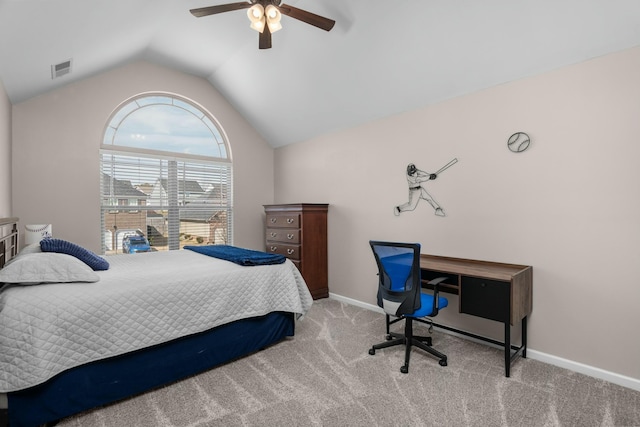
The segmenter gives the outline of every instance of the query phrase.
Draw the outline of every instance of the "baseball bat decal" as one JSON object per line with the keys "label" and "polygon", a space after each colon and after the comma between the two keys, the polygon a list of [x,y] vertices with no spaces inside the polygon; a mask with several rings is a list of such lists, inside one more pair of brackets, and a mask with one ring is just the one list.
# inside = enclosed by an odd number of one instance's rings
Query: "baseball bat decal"
{"label": "baseball bat decal", "polygon": [[459,159],[455,158],[452,160],[440,169],[434,174],[438,175],[439,174],[453,165],[459,161],[457,160]]}

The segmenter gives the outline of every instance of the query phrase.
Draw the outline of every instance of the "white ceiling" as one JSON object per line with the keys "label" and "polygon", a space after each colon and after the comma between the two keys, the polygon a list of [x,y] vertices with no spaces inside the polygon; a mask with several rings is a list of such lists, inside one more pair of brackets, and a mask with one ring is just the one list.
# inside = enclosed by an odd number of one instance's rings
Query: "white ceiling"
{"label": "white ceiling", "polygon": [[[12,104],[125,63],[143,59],[207,78],[275,148],[359,124],[616,51],[640,45],[640,0],[292,0],[284,2],[337,21],[330,33],[283,15],[283,29],[273,35],[273,49],[258,50],[258,33],[250,29],[245,9],[201,18],[192,17],[188,9],[241,1],[237,0],[0,0],[0,78]],[[73,59],[72,73],[52,81],[51,65]]]}

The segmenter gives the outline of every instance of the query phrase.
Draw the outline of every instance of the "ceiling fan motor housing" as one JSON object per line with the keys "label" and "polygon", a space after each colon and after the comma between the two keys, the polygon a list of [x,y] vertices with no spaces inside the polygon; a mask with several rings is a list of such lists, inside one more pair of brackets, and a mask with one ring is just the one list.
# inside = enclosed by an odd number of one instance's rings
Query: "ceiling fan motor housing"
{"label": "ceiling fan motor housing", "polygon": [[281,0],[249,0],[250,4],[254,4],[258,3],[261,4],[266,7],[266,5],[271,4],[275,6],[279,6],[283,3],[282,2]]}

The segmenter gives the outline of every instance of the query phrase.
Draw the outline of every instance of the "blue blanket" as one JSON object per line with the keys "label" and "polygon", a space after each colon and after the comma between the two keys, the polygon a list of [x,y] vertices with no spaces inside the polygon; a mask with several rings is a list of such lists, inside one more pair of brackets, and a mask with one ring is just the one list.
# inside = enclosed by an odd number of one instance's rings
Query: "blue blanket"
{"label": "blue blanket", "polygon": [[214,257],[233,262],[243,266],[252,266],[278,264],[284,263],[286,259],[283,255],[278,254],[274,254],[231,246],[227,245],[208,245],[204,246],[185,246],[184,248],[195,252]]}

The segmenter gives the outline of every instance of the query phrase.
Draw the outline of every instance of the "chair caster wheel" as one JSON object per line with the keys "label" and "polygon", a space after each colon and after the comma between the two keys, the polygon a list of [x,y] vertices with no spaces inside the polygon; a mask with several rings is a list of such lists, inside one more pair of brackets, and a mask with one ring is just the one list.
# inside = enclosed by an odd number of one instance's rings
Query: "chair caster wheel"
{"label": "chair caster wheel", "polygon": [[446,359],[443,359],[439,360],[439,365],[445,367],[443,366],[447,366],[447,361]]}
{"label": "chair caster wheel", "polygon": [[369,349],[369,354],[371,355],[375,355],[375,349],[371,348],[373,349]]}
{"label": "chair caster wheel", "polygon": [[400,372],[404,374],[408,373],[408,366],[405,365],[400,368]]}

